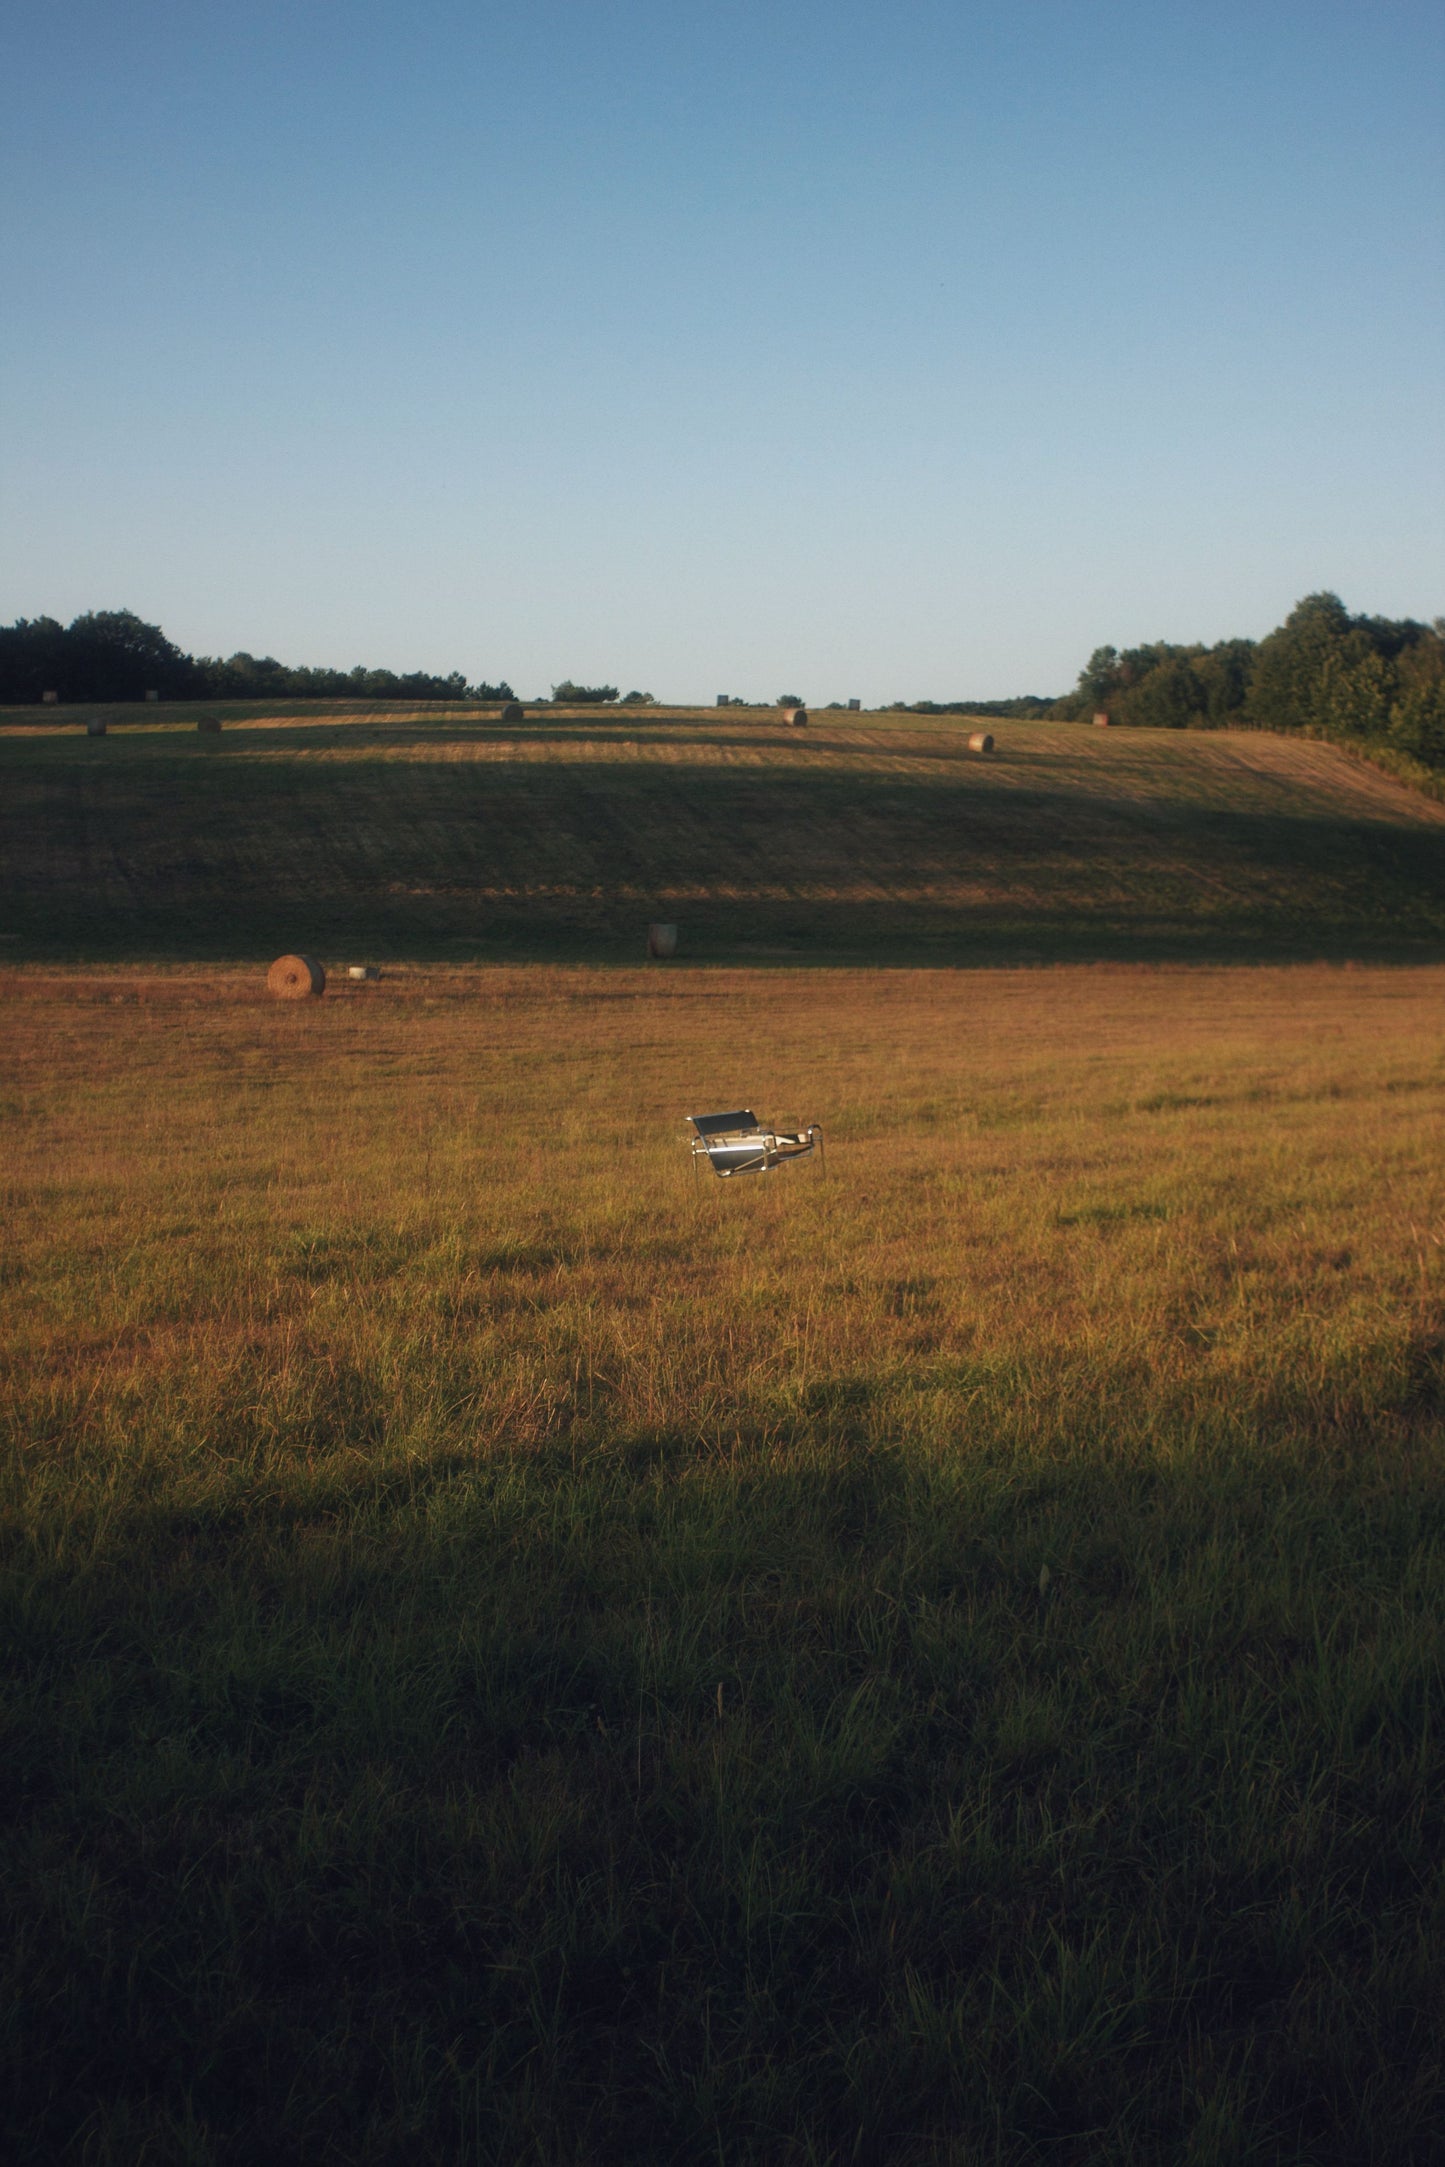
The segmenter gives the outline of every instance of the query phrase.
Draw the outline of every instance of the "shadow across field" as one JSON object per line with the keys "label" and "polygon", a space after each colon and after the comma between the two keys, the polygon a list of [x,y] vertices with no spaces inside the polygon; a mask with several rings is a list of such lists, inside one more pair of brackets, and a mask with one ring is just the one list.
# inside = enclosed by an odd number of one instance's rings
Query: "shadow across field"
{"label": "shadow across field", "polygon": [[[3,1014],[6,1241],[0,1249],[0,1713],[0,2157],[94,2163],[545,2162],[1185,2167],[1257,2160],[1435,2167],[1439,2121],[1440,1860],[1445,1839],[1445,1248],[1443,971],[665,972],[396,972],[371,996],[278,1007],[250,971],[9,972]],[[682,1111],[723,1081],[827,1121],[829,1158],[754,1185],[691,1180]]]}
{"label": "shadow across field", "polygon": [[865,761],[846,745],[770,746],[761,734],[710,736],[702,759],[673,730],[653,758],[600,742],[548,726],[522,751],[516,733],[470,732],[498,743],[486,756],[440,756],[436,732],[401,732],[393,758],[366,733],[318,728],[178,744],[161,734],[111,742],[5,745],[2,960],[245,960],[299,946],[331,958],[633,960],[650,919],[679,922],[685,955],[704,962],[783,953],[793,962],[982,963],[1054,959],[1220,960],[1337,957],[1430,962],[1445,954],[1445,828],[1346,806],[1241,768],[1238,806],[1188,795],[1146,746],[1090,766],[1024,739],[987,768],[944,746],[907,741],[906,755]]}
{"label": "shadow across field", "polygon": [[[888,1450],[821,1410],[800,1458],[768,1448],[701,1467],[693,1438],[598,1442],[489,1468],[464,1453],[358,1473],[350,1408],[340,1411],[338,1476],[317,1459],[297,1501],[277,1496],[278,1469],[182,1512],[153,1505],[65,1533],[83,1571],[11,1554],[10,1893],[23,1961],[5,2121],[22,2147],[121,2160],[184,2125],[205,2159],[521,2155],[526,2145],[603,2159],[791,2156],[791,2147],[922,2163],[948,2138],[1011,2162],[1113,2133],[1118,2156],[1163,2163],[1219,2122],[1233,2140],[1264,2120],[1300,2157],[1425,2159],[1428,1991],[1403,1854],[1439,1840],[1441,1814],[1418,1722],[1436,1692],[1427,1633],[1390,1607],[1440,1510],[1434,1453],[1397,1495],[1383,1462],[1362,1476],[1319,1437],[1177,1460],[983,1450],[964,1466]],[[1359,1721],[1358,1644],[1320,1644],[1311,1583],[1321,1561],[1394,1636],[1369,1671],[1369,1742],[1321,1773],[1319,1727]],[[1359,1992],[1337,1977],[1342,1949],[1357,1952]]]}

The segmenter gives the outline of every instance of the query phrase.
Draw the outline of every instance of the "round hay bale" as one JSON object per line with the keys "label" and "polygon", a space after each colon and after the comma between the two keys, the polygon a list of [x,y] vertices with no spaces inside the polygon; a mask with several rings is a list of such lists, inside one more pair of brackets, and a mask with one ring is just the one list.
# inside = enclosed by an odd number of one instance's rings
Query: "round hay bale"
{"label": "round hay bale", "polygon": [[86,728],[87,736],[93,738],[104,737],[107,733],[107,722],[101,718],[92,718],[87,721]]}
{"label": "round hay bale", "polygon": [[518,701],[510,701],[503,706],[499,718],[502,725],[508,727],[514,727],[521,724],[525,718],[525,710]]}
{"label": "round hay bale", "polygon": [[303,955],[289,954],[278,958],[269,969],[267,976],[267,988],[276,999],[293,1001],[322,996],[325,988],[325,971],[317,961]]}
{"label": "round hay bale", "polygon": [[981,753],[990,753],[994,747],[994,739],[991,733],[984,731],[970,733],[967,741],[969,751]]}
{"label": "round hay bale", "polygon": [[1102,728],[1107,728],[1111,726],[1111,719],[1109,713],[1105,711],[1096,711],[1093,715],[1093,725]]}
{"label": "round hay bale", "polygon": [[667,959],[675,956],[679,930],[675,924],[658,924],[649,925],[647,948],[648,956],[655,959]]}
{"label": "round hay bale", "polygon": [[197,721],[197,732],[209,734],[219,734],[222,726],[219,718],[213,717],[202,717]]}
{"label": "round hay bale", "polygon": [[381,975],[379,967],[368,965],[353,965],[348,967],[347,975],[349,980],[357,982],[375,982],[379,980]]}
{"label": "round hay bale", "polygon": [[806,708],[801,706],[792,706],[784,708],[781,712],[783,723],[795,727],[807,726],[809,718]]}

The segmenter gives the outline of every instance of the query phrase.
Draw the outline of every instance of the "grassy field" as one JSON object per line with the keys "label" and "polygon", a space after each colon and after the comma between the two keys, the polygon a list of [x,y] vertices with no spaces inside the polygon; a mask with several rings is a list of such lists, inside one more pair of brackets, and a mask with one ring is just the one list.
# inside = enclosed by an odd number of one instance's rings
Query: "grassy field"
{"label": "grassy field", "polygon": [[0,728],[0,960],[263,960],[298,947],[329,960],[633,962],[652,919],[679,923],[686,956],[713,963],[1014,963],[1049,960],[1445,960],[1445,808],[1352,761],[1339,748],[1254,735],[1105,732],[1063,724],[994,722],[995,753],[969,755],[966,719],[822,714],[795,731],[760,713],[547,713],[510,732],[476,712],[335,714],[227,709],[220,736],[197,735],[191,712],[132,708],[113,713],[111,735],[93,742],[48,711],[11,712]]}
{"label": "grassy field", "polygon": [[[268,1006],[251,969],[25,969],[0,982],[4,1162],[3,2105],[10,2157],[82,2161],[929,2162],[1427,2163],[1440,2157],[1445,1813],[1445,969],[802,970],[418,966],[299,1010]],[[1156,743],[1005,725],[994,765],[966,765],[948,730],[826,728],[799,745],[590,728],[576,739],[297,728],[222,737],[4,743],[27,952],[101,902],[140,948],[228,951],[227,892],[262,913],[261,955],[302,936],[500,940],[450,872],[503,886],[548,839],[520,813],[560,763],[556,810],[670,806],[692,850],[723,852],[739,791],[757,816],[735,844],[739,894],[668,910],[718,946],[794,912],[798,941],[985,944],[991,885],[1038,821],[1020,929],[1083,919],[1085,947],[1152,897],[1154,938],[1261,939],[1292,867],[1288,927],[1429,945],[1441,891],[1414,879],[1441,831],[1320,749],[1210,740]],[[702,1104],[825,1123],[829,1157],[759,1183],[691,1185],[680,1118]],[[576,870],[544,937],[604,947],[670,895],[671,829],[637,842],[636,894]],[[916,824],[918,902],[846,857],[883,801]],[[257,900],[265,873],[313,865],[283,933]],[[427,908],[380,893],[378,867],[414,879],[426,836],[439,868]],[[392,793],[398,828],[368,839],[351,813]]]}

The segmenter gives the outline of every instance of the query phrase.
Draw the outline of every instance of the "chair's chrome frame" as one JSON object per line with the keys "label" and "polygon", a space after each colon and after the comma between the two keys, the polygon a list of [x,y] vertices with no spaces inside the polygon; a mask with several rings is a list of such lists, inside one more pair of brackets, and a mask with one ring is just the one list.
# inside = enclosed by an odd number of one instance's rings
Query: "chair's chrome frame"
{"label": "chair's chrome frame", "polygon": [[821,1167],[824,1160],[822,1126],[816,1122],[797,1132],[780,1132],[766,1126],[750,1111],[744,1110],[721,1114],[687,1116],[695,1132],[690,1148],[695,1181],[700,1159],[706,1158],[719,1178],[770,1171],[780,1164],[818,1152]]}

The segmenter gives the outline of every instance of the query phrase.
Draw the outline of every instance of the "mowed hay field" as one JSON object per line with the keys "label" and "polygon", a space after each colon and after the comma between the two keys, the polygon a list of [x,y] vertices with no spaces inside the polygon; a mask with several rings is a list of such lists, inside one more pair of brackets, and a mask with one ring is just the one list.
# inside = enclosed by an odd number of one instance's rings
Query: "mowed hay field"
{"label": "mowed hay field", "polygon": [[[4,2105],[10,2157],[93,2161],[1433,2162],[1442,2130],[1445,1493],[1445,969],[849,971],[429,967],[295,1009],[268,1005],[256,971],[11,971],[0,984],[4,1085]],[[756,1183],[691,1182],[681,1116],[732,1103],[826,1126],[828,1157]]]}
{"label": "mowed hay field", "polygon": [[509,731],[475,711],[320,715],[224,708],[220,735],[198,735],[193,710],[114,709],[106,739],[13,710],[0,729],[0,960],[255,960],[298,948],[332,959],[634,961],[650,920],[678,923],[684,955],[710,962],[1006,963],[1044,960],[1358,958],[1445,961],[1445,808],[1327,745],[1253,735],[1096,730],[1067,724],[996,722],[992,755],[968,753],[969,719],[818,714],[801,730],[759,713],[546,712]]}

